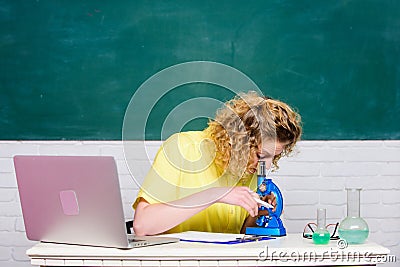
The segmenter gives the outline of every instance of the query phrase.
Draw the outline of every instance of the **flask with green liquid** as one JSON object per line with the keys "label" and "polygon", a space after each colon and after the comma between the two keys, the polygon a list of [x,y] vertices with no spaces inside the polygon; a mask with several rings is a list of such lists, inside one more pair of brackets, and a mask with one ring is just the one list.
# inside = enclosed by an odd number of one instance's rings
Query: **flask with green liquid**
{"label": "flask with green liquid", "polygon": [[318,245],[328,244],[330,240],[330,234],[328,230],[326,228],[326,209],[325,209],[319,208],[321,209],[317,209],[317,228],[314,232],[312,236],[313,242]]}
{"label": "flask with green liquid", "polygon": [[349,244],[360,244],[364,243],[367,238],[369,234],[369,230],[368,225],[364,219],[360,217],[360,194],[361,188],[346,188],[347,192],[347,217],[340,223],[338,231],[340,238],[345,240]]}

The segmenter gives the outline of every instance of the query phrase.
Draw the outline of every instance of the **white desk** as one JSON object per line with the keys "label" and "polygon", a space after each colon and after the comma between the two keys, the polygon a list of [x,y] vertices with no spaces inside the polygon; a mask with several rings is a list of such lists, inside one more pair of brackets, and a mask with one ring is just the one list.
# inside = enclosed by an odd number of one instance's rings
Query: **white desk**
{"label": "white desk", "polygon": [[299,234],[287,236],[270,240],[231,245],[225,245],[194,243],[183,242],[124,250],[118,249],[44,243],[39,243],[27,251],[33,265],[50,266],[373,266],[382,261],[389,253],[388,249],[371,242],[360,245],[350,245],[344,249],[338,248],[337,241],[331,241],[329,245],[314,245],[311,240],[305,239]]}

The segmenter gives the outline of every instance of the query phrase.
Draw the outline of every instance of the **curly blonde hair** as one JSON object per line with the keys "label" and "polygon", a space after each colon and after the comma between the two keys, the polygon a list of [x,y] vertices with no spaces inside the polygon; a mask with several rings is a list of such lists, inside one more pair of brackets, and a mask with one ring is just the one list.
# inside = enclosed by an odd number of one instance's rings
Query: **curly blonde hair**
{"label": "curly blonde hair", "polygon": [[277,162],[283,156],[290,154],[301,135],[300,115],[295,112],[285,103],[265,97],[259,96],[256,92],[250,91],[251,92],[239,94],[231,100],[225,103],[224,107],[217,111],[215,119],[210,121],[206,130],[214,143],[216,150],[215,164],[224,171],[227,171],[236,178],[241,178],[246,170],[250,157],[257,153],[258,147],[261,142],[265,140],[276,140],[287,143],[282,154],[275,156],[273,160],[273,165],[278,168]]}
{"label": "curly blonde hair", "polygon": [[290,106],[283,102],[267,97],[265,97],[267,103],[268,109],[272,112],[274,119],[276,130],[277,140],[283,143],[287,143],[284,148],[281,154],[275,156],[273,160],[273,164],[276,170],[279,168],[278,163],[279,159],[284,156],[289,156],[292,152],[296,144],[300,139],[302,134],[302,130],[301,117],[298,112],[294,111]]}

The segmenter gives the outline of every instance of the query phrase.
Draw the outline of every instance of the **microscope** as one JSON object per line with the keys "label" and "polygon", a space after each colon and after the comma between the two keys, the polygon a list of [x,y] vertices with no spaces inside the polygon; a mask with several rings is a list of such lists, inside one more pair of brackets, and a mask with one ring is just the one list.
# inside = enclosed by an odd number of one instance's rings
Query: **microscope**
{"label": "microscope", "polygon": [[283,209],[283,198],[281,192],[277,186],[272,182],[272,179],[268,178],[267,175],[265,161],[258,161],[257,186],[257,193],[259,196],[261,198],[271,193],[275,195],[276,199],[276,204],[275,211],[271,211],[273,209],[262,206],[258,210],[268,210],[268,215],[259,217],[256,222],[257,227],[246,227],[246,234],[250,235],[265,236],[286,236],[286,230],[284,226],[280,217],[282,213]]}

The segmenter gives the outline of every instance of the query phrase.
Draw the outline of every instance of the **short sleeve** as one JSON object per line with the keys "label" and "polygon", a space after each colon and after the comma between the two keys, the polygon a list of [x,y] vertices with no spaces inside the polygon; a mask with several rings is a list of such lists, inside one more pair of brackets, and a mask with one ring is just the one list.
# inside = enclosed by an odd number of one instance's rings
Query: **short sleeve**
{"label": "short sleeve", "polygon": [[151,204],[156,203],[164,203],[173,201],[181,198],[193,193],[198,189],[199,191],[206,184],[216,176],[214,175],[209,175],[209,168],[212,164],[214,158],[208,147],[203,135],[199,132],[186,132],[173,135],[165,141],[158,151],[152,165],[143,182],[133,207],[135,209],[141,197]]}

